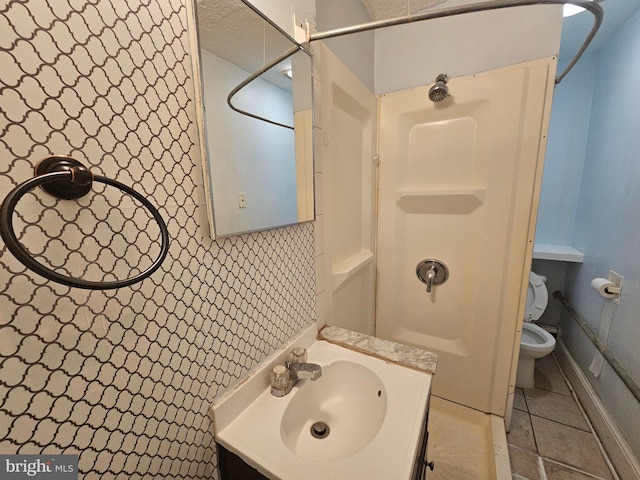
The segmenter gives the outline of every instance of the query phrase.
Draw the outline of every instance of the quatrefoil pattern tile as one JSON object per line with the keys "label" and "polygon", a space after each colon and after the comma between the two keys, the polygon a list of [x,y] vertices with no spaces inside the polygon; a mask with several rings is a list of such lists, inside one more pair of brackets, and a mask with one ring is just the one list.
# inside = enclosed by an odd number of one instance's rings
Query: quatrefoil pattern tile
{"label": "quatrefoil pattern tile", "polygon": [[[214,241],[208,239],[197,140],[185,6],[182,0],[83,0],[9,0],[0,4],[0,196],[33,176],[34,164],[51,153],[73,156],[95,172],[131,186],[157,206],[167,224],[172,242],[165,263],[148,279],[130,287],[106,291],[88,291],[57,285],[27,270],[0,244],[0,453],[78,453],[80,474],[83,479],[142,478],[217,479],[209,405],[214,397],[314,319],[313,225],[308,224]],[[77,201],[59,201],[37,189],[24,195],[13,218],[18,238],[39,262],[66,275],[97,281],[127,278],[146,268],[159,253],[159,230],[144,208],[113,187],[98,184],[89,195]]]}

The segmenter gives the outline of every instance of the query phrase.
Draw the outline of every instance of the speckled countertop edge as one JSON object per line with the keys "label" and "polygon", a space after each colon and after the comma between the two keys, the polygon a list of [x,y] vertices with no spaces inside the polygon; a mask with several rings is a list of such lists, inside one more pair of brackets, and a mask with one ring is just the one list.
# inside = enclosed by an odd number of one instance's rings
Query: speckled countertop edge
{"label": "speckled countertop edge", "polygon": [[418,348],[404,345],[356,332],[333,326],[325,326],[318,333],[318,340],[322,340],[351,349],[410,368],[434,375],[436,371],[438,359],[437,355],[428,351]]}

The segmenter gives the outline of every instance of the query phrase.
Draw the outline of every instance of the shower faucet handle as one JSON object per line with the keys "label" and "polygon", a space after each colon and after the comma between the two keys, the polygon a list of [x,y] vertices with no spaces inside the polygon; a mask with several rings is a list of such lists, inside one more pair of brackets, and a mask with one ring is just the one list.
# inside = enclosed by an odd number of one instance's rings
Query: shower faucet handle
{"label": "shower faucet handle", "polygon": [[416,273],[421,282],[425,283],[427,293],[432,293],[433,286],[442,284],[448,279],[449,273],[448,267],[441,261],[434,259],[427,259],[418,263],[416,269]]}
{"label": "shower faucet handle", "polygon": [[426,291],[431,294],[433,283],[438,272],[438,268],[434,265],[432,265],[427,269],[426,276],[426,286],[427,284]]}

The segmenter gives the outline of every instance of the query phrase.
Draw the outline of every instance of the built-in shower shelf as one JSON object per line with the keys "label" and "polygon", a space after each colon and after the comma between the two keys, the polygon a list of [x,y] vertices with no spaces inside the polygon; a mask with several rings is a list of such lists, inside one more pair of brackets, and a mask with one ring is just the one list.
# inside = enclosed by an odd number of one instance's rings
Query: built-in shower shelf
{"label": "built-in shower shelf", "polygon": [[534,244],[533,259],[561,261],[567,262],[582,263],[584,259],[584,253],[581,252],[570,246],[566,245],[542,244]]}
{"label": "built-in shower shelf", "polygon": [[428,214],[430,213],[449,214],[461,214],[470,213],[480,206],[481,206],[485,198],[485,187],[472,186],[472,187],[455,188],[447,189],[431,189],[409,190],[402,189],[396,190],[396,204],[403,210],[408,213]]}
{"label": "built-in shower shelf", "polygon": [[351,277],[371,263],[374,259],[374,253],[368,250],[364,250],[346,259],[334,264],[332,269],[333,277],[334,289],[336,289]]}

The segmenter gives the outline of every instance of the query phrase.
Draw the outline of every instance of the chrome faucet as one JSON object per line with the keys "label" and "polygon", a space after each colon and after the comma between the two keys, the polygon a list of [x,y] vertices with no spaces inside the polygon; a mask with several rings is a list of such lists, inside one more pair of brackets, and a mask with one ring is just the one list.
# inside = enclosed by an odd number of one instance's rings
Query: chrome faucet
{"label": "chrome faucet", "polygon": [[292,364],[286,361],[285,365],[289,370],[290,374],[290,378],[296,380],[305,379],[309,379],[314,381],[321,377],[322,373],[322,369],[320,365],[309,363],[296,363]]}
{"label": "chrome faucet", "polygon": [[428,268],[426,275],[426,289],[427,293],[431,293],[435,277],[437,276],[437,267],[433,266],[432,266]]}
{"label": "chrome faucet", "polygon": [[448,267],[441,261],[434,259],[429,259],[419,262],[416,268],[416,273],[421,282],[425,283],[427,293],[431,293],[434,286],[444,283],[448,279],[449,273]]}
{"label": "chrome faucet", "polygon": [[300,379],[309,379],[314,381],[321,377],[322,373],[322,369],[320,365],[310,363],[306,363],[306,349],[302,348],[295,348],[290,352],[288,360],[283,364],[277,365],[272,369],[271,376],[271,394],[277,397],[282,397],[288,394]]}

